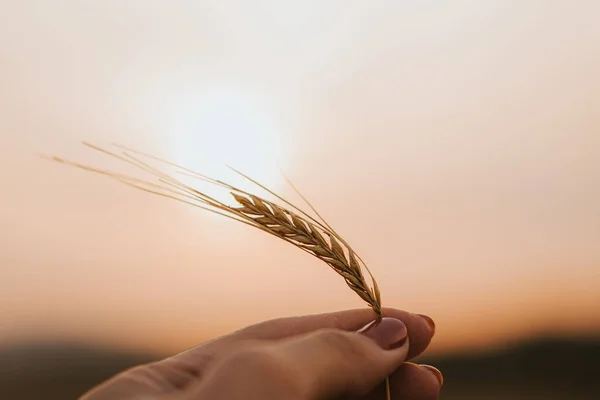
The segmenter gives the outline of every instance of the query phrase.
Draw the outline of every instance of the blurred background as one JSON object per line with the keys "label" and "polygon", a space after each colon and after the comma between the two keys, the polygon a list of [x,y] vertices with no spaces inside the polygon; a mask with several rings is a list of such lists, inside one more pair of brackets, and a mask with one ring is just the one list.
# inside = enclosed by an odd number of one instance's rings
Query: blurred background
{"label": "blurred background", "polygon": [[80,145],[83,139],[103,146],[116,142],[169,159],[221,179],[235,180],[222,165],[231,164],[296,202],[297,198],[278,172],[281,168],[367,262],[380,283],[384,304],[432,316],[437,322],[436,338],[423,359],[438,366],[446,376],[441,399],[597,399],[600,349],[600,111],[600,3],[594,0],[384,1],[157,1],[0,0],[0,399],[71,399],[125,367],[181,351],[208,339],[269,318],[364,307],[362,301],[321,262],[275,238],[179,203],[143,193],[106,178],[39,159],[39,154],[57,155],[114,171],[129,172],[123,165]]}

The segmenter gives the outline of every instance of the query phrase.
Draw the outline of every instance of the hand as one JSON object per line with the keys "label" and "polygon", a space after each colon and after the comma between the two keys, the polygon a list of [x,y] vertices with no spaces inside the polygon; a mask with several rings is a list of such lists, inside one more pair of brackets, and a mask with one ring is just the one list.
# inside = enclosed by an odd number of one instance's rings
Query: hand
{"label": "hand", "polygon": [[160,361],[127,370],[84,395],[81,400],[124,400],[135,399],[158,400],[249,400],[280,399],[303,400],[340,399],[385,400],[383,381],[389,375],[393,400],[434,400],[438,398],[443,376],[435,368],[403,362],[420,354],[427,348],[434,333],[435,327],[432,320],[426,317],[394,309],[383,309],[387,317],[374,323],[372,310],[362,309],[319,315],[278,319],[257,324],[202,344],[189,350]]}

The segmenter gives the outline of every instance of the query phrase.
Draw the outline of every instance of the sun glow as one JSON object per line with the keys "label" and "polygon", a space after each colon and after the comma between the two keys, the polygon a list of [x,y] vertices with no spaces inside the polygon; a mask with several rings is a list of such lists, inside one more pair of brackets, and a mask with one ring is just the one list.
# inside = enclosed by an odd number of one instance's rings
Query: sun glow
{"label": "sun glow", "polygon": [[[257,189],[244,179],[226,168],[229,165],[276,191],[281,182],[280,170],[284,168],[275,108],[263,97],[237,91],[220,90],[207,92],[181,100],[168,115],[171,135],[171,160],[180,165],[216,179],[220,179],[237,187],[256,191]],[[196,187],[202,184],[202,191],[228,204],[232,204],[232,198],[226,191],[197,181],[191,181],[184,176],[178,176],[181,180]]]}

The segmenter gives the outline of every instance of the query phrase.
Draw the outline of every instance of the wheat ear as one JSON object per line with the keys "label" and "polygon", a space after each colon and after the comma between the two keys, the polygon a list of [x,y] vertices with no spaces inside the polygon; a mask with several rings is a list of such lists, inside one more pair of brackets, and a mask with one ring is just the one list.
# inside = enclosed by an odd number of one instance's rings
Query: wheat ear
{"label": "wheat ear", "polygon": [[[378,317],[383,317],[380,291],[376,281],[364,262],[341,236],[325,221],[311,204],[292,186],[313,211],[321,221],[316,219],[253,179],[232,168],[237,173],[276,197],[290,208],[282,206],[218,180],[216,180],[165,160],[131,149],[116,145],[120,152],[112,151],[87,143],[83,143],[87,146],[139,168],[153,175],[157,180],[152,182],[66,160],[58,157],[49,157],[54,161],[107,176],[144,191],[174,199],[249,225],[273,235],[299,248],[324,262],[343,278],[348,286],[371,307]],[[227,205],[212,197],[191,187],[143,161],[140,156],[179,168],[182,173],[229,190],[238,205],[234,207]],[[389,381],[386,377],[386,399],[391,400]],[[363,273],[363,269],[368,273],[372,286],[369,285]]]}

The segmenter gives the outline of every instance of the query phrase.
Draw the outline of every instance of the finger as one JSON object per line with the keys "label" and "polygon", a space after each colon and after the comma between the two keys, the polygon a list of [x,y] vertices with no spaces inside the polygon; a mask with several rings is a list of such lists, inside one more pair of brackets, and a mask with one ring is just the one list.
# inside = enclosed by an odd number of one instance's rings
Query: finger
{"label": "finger", "polygon": [[[393,399],[412,400],[438,400],[443,382],[443,378],[441,372],[435,368],[427,365],[419,365],[412,363],[404,362],[390,377],[390,386]],[[380,400],[385,398],[385,387],[382,383],[378,388],[368,395],[364,400]]]}
{"label": "finger", "polygon": [[[338,329],[348,331],[356,331],[371,321],[375,318],[372,310],[365,308],[331,313],[275,319],[257,324],[243,329],[232,334],[230,338],[237,340],[255,339],[262,340],[270,340],[286,338],[321,329]],[[435,324],[429,317],[391,308],[384,308],[383,312],[386,317],[394,318],[402,321],[407,328],[411,343],[408,359],[414,358],[423,352],[429,344],[435,332]]]}
{"label": "finger", "polygon": [[399,320],[392,318],[384,318],[369,324],[358,332],[351,332],[335,329],[322,329],[280,342],[279,347],[280,355],[294,365],[295,375],[300,378],[303,398],[314,399],[337,397],[344,395],[361,396],[371,391],[389,375],[401,365],[408,355],[409,343],[406,326]]}
{"label": "finger", "polygon": [[392,393],[404,400],[427,400],[438,399],[441,388],[443,384],[443,377],[440,371],[431,366],[419,365],[412,363],[404,363],[392,376],[390,381]]}
{"label": "finger", "polygon": [[[245,328],[223,337],[209,341],[170,357],[170,361],[182,362],[189,366],[200,366],[198,360],[203,360],[207,357],[224,356],[228,354],[253,345],[254,340],[275,340],[288,338],[321,329],[338,329],[346,331],[354,331],[374,320],[373,311],[367,308],[359,309],[313,315],[281,318],[263,322]],[[391,308],[383,308],[384,315],[402,321],[407,329],[411,344],[407,359],[411,359],[422,353],[428,346],[435,332],[435,324],[429,317]],[[202,361],[203,368],[209,365]]]}

